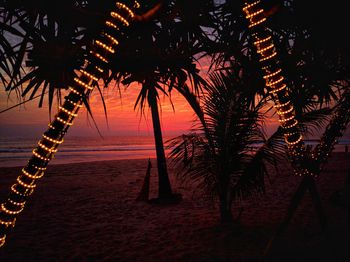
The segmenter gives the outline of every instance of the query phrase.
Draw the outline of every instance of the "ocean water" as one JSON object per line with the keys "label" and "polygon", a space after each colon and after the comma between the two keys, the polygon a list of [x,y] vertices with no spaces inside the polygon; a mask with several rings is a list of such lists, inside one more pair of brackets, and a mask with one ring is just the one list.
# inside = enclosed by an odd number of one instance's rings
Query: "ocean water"
{"label": "ocean water", "polygon": [[[144,158],[154,158],[156,155],[153,137],[140,136],[122,137],[107,137],[103,138],[99,137],[67,137],[62,145],[59,146],[58,151],[53,159],[51,160],[50,165],[59,164],[73,163],[97,161],[108,160],[133,159]],[[32,151],[36,146],[39,138],[4,138],[0,138],[0,167],[24,166],[32,155]]]}
{"label": "ocean water", "polygon": [[[132,159],[149,158],[155,158],[156,154],[153,137],[147,136],[122,136],[118,137],[67,137],[62,145],[60,145],[59,150],[55,155],[54,159],[51,160],[50,165],[108,160]],[[2,137],[0,140],[0,167],[24,166],[32,155],[32,150],[37,146],[38,138],[10,138]],[[350,139],[342,139],[335,147],[335,152],[344,152],[346,145],[350,145]],[[314,146],[319,142],[316,140],[309,140],[305,143]],[[164,142],[171,137],[164,137]],[[167,155],[170,151],[165,149]]]}

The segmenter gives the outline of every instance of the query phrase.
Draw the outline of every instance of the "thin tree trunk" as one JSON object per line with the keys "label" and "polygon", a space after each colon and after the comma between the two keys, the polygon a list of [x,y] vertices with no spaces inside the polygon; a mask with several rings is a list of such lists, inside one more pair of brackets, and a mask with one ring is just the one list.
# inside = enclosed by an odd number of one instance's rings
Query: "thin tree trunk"
{"label": "thin tree trunk", "polygon": [[159,199],[164,199],[172,197],[172,191],[168,174],[165,154],[161,127],[159,114],[157,100],[157,94],[154,86],[150,84],[149,88],[148,101],[151,108],[153,128],[157,159],[158,177],[159,180],[158,185],[158,195]]}

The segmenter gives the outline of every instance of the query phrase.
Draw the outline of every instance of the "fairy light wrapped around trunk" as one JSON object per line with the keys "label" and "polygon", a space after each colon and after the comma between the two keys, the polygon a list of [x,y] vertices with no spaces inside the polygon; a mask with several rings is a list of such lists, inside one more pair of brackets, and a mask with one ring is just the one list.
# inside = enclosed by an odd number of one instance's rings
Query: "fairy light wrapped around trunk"
{"label": "fairy light wrapped around trunk", "polygon": [[63,137],[77,116],[79,109],[82,107],[83,99],[88,97],[91,93],[94,86],[101,76],[108,64],[108,57],[114,53],[119,41],[115,37],[117,31],[124,27],[127,27],[134,17],[133,9],[139,8],[139,3],[135,0],[132,9],[120,2],[116,2],[116,10],[111,12],[100,35],[95,39],[92,47],[87,56],[83,69],[77,69],[79,77],[73,79],[74,81],[69,88],[70,92],[56,115],[54,120],[49,124],[49,129],[43,134],[42,139],[38,142],[38,146],[33,150],[33,154],[28,163],[22,170],[20,175],[16,178],[16,183],[11,186],[10,194],[5,202],[0,205],[0,246],[4,245],[8,231],[15,226],[17,215],[21,213],[29,196],[35,191],[37,180],[43,177],[48,164],[58,150],[58,146],[64,142]]}
{"label": "fairy light wrapped around trunk", "polygon": [[261,67],[264,73],[263,77],[266,83],[266,86],[274,102],[274,106],[279,117],[280,124],[284,131],[285,142],[287,143],[292,164],[297,175],[311,175],[312,173],[308,170],[305,159],[306,153],[302,135],[295,115],[295,111],[291,101],[283,73],[279,63],[277,51],[274,45],[271,32],[266,26],[265,23],[267,19],[264,10],[260,5],[260,0],[256,1],[245,1],[243,10],[249,23],[248,26],[255,45],[257,54],[260,58]]}
{"label": "fairy light wrapped around trunk", "polygon": [[339,137],[342,137],[347,128],[347,127],[350,122],[350,90],[346,90],[342,97],[342,101],[339,103],[337,108],[332,118],[327,126],[325,131],[321,139],[320,144],[317,145],[312,154],[312,158],[315,163],[315,166],[318,173],[322,170],[322,165],[327,161],[329,154],[334,150],[334,146],[337,142]]}

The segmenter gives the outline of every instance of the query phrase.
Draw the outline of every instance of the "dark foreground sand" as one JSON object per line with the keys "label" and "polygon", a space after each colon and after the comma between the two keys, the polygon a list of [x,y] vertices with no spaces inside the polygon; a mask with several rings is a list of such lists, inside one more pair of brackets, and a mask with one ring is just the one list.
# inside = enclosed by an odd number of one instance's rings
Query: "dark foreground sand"
{"label": "dark foreground sand", "polygon": [[[244,208],[241,218],[241,224],[233,226],[218,226],[218,209],[195,193],[191,186],[181,185],[172,177],[172,183],[175,190],[183,195],[184,199],[179,205],[159,206],[135,201],[143,182],[148,160],[122,160],[50,166],[47,174],[39,183],[36,191],[17,221],[15,229],[8,237],[6,245],[0,251],[0,261],[197,261],[260,261],[263,250],[283,217],[290,200],[300,180],[281,167],[281,175],[271,177],[271,182],[267,181],[266,194],[257,199],[239,204]],[[339,153],[333,155],[325,170],[317,182],[329,224],[328,235],[322,232],[308,193],[283,237],[275,242],[269,254],[263,261],[350,261],[350,249],[349,210],[334,203],[334,193],[344,187],[346,177],[350,167],[349,154]],[[4,200],[8,192],[10,184],[14,182],[20,168],[0,168],[0,201]],[[151,197],[155,197],[157,189],[156,169],[153,168],[151,180]],[[234,208],[234,213],[238,214],[238,208]]]}

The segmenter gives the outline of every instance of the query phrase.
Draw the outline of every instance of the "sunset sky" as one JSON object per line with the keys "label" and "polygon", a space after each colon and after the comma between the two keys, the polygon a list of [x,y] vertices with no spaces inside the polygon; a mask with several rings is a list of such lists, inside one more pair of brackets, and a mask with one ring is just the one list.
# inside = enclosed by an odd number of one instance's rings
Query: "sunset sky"
{"label": "sunset sky", "polygon": [[[142,117],[139,110],[134,110],[134,106],[140,87],[137,85],[133,85],[125,89],[121,89],[121,98],[117,88],[112,86],[103,90],[108,112],[109,128],[107,125],[104,112],[103,107],[99,93],[95,90],[90,100],[92,111],[98,126],[103,136],[153,136],[152,122],[150,114],[150,109],[147,107]],[[47,102],[42,108],[38,108],[38,99],[36,99],[16,108],[0,114],[0,134],[2,138],[11,137],[22,137],[39,138],[46,129],[50,120]],[[183,97],[174,90],[171,97],[175,110],[175,112],[172,107],[168,96],[161,95],[161,117],[163,133],[164,137],[172,137],[189,131],[193,125],[195,117],[191,109]],[[100,136],[99,135],[85,109],[82,109],[74,124],[70,129],[67,135],[70,136]],[[3,87],[0,89],[0,111],[18,103],[15,93],[11,94],[9,98]],[[266,120],[266,131],[269,135],[275,130],[278,124],[276,117]],[[349,131],[347,131],[344,138],[349,139]],[[54,105],[53,116],[57,109]]]}
{"label": "sunset sky", "polygon": [[[134,105],[140,88],[138,85],[134,85],[125,90],[121,89],[121,98],[116,87],[110,87],[105,89],[104,94],[108,112],[109,128],[107,126],[100,96],[96,90],[94,92],[91,98],[91,106],[94,116],[102,135],[107,136],[130,135],[153,135],[150,110],[147,106],[144,117],[139,110],[134,110]],[[29,137],[35,136],[39,137],[46,128],[49,121],[49,113],[47,102],[43,108],[38,108],[38,98],[21,106],[0,114],[0,134],[4,137],[22,136]],[[163,131],[165,136],[170,136],[188,131],[191,127],[195,118],[191,110],[184,99],[178,93],[173,92],[171,97],[175,110],[174,112],[168,97],[161,95],[161,115]],[[85,109],[79,111],[79,116],[76,120],[75,124],[71,128],[68,134],[72,136],[97,136],[98,133]],[[18,103],[18,99],[14,93],[10,95],[9,100],[7,93],[1,87],[0,96],[0,111]],[[56,107],[54,107],[54,112],[56,111]]]}

